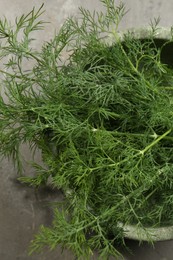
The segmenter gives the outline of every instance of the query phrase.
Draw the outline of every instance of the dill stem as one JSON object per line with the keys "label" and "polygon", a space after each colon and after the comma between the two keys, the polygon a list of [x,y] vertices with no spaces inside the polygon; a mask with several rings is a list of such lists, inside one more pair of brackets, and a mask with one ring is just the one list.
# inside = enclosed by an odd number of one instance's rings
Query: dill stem
{"label": "dill stem", "polygon": [[169,129],[169,130],[164,133],[164,134],[160,136],[155,140],[147,146],[142,150],[141,149],[140,154],[144,155],[143,154],[145,153],[155,145],[161,140],[165,138],[172,130],[173,129]]}
{"label": "dill stem", "polygon": [[159,87],[159,88],[167,90],[173,90],[173,86],[163,86]]}
{"label": "dill stem", "polygon": [[124,41],[119,39],[118,39],[116,34],[114,34],[114,35],[117,40],[117,42],[120,42],[120,47],[122,51],[122,52],[125,56],[129,64],[132,69],[136,74],[137,75],[141,78],[143,79],[147,86],[148,87],[153,90],[153,92],[157,91],[154,89],[153,88],[149,81],[145,79],[143,75],[138,71],[137,67],[135,67],[125,51],[121,43],[122,42]]}
{"label": "dill stem", "polygon": [[26,73],[25,75],[20,75],[14,74],[4,71],[6,70],[1,70],[0,68],[0,73],[5,74],[7,76],[11,77],[11,79],[17,79],[15,78],[23,80],[24,78],[30,81],[33,81],[34,83],[35,80],[31,78],[27,78],[27,77]]}
{"label": "dill stem", "polygon": [[[144,155],[145,153],[160,141],[166,137],[167,137],[167,136],[172,130],[173,129],[169,129],[169,130],[165,132],[165,133],[161,135],[151,143],[142,150],[139,151],[139,153],[134,155],[133,157],[135,157],[139,155],[140,154]],[[108,165],[104,165],[93,168],[90,168],[91,173],[92,171],[101,169],[105,167],[114,167],[120,165],[120,164],[125,162],[129,159],[127,158],[123,159],[123,160],[116,163],[117,162]],[[154,134],[152,137],[154,138]],[[173,138],[172,139],[173,141]]]}
{"label": "dill stem", "polygon": [[[139,133],[135,133],[123,132],[113,131],[112,134],[125,136],[141,137],[147,136],[147,137],[155,139],[160,137],[163,135],[152,134],[154,135],[149,134],[151,135],[147,135],[143,133],[137,134]],[[164,136],[164,139],[168,140],[173,141],[173,137],[169,136]]]}

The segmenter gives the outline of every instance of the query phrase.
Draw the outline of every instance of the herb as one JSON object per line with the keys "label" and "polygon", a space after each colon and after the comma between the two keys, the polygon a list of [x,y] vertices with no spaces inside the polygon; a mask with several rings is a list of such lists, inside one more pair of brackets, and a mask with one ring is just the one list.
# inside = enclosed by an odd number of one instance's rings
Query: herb
{"label": "herb", "polygon": [[[56,207],[52,227],[41,227],[40,232],[32,243],[31,251],[40,250],[46,245],[53,249],[59,244],[63,247],[70,248],[78,258],[90,259],[94,249],[99,251],[100,259],[106,259],[111,255],[116,257],[121,254],[115,246],[116,242],[124,244],[124,232],[118,223],[135,224],[140,227],[169,225],[173,225],[173,198],[172,194],[173,178],[173,157],[172,153],[173,141],[173,89],[172,85],[173,81],[172,65],[170,61],[166,62],[163,56],[166,46],[172,43],[172,36],[170,31],[170,40],[166,40],[161,43],[155,37],[159,29],[157,20],[151,24],[150,34],[147,39],[137,39],[132,32],[126,33],[122,38],[118,30],[119,23],[125,14],[125,9],[124,5],[115,6],[114,0],[101,0],[105,8],[105,12],[91,12],[80,7],[80,18],[68,18],[58,34],[38,51],[32,48],[32,32],[42,28],[43,21],[38,20],[42,12],[42,7],[38,10],[33,9],[28,15],[22,15],[15,23],[15,27],[11,27],[6,19],[0,21],[0,36],[1,40],[0,53],[1,60],[5,67],[1,69],[2,79],[2,93],[0,99],[0,149],[1,155],[13,158],[21,175],[22,173],[21,144],[28,143],[33,153],[38,147],[42,152],[44,167],[35,163],[35,177],[20,176],[21,181],[37,187],[44,185],[51,179],[51,186],[63,190],[65,197],[63,203]],[[70,55],[63,65],[61,59],[65,50]]]}

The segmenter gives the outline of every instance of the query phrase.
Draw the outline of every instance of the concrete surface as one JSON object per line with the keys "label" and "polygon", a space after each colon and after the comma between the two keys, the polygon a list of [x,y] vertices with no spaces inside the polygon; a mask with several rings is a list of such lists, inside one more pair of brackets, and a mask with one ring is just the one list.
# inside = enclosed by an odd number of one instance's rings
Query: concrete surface
{"label": "concrete surface", "polygon": [[[48,260],[71,260],[73,258],[70,252],[66,251],[62,254],[60,248],[52,252],[46,251],[40,255],[28,256],[28,246],[30,241],[34,236],[41,224],[49,225],[51,223],[52,213],[49,204],[50,201],[58,199],[62,196],[60,192],[47,189],[36,191],[29,187],[22,185],[16,181],[16,172],[11,163],[4,159],[0,166],[1,181],[0,182],[0,260]],[[150,21],[159,16],[161,17],[160,25],[170,27],[173,23],[173,17],[172,13],[173,7],[173,1],[169,0],[126,0],[124,2],[129,10],[121,25],[121,28],[139,27],[148,25]],[[55,31],[58,31],[64,20],[71,14],[77,15],[78,11],[78,6],[83,6],[92,9],[100,10],[101,6],[98,0],[46,0],[44,7],[45,11],[42,18],[51,23],[45,25],[45,30],[39,34],[39,39],[34,43],[38,48],[44,40],[49,40]],[[173,241],[160,242],[155,244],[155,250],[145,243],[140,246],[134,241],[126,241],[133,254],[124,252],[125,260],[173,260]],[[19,0],[12,1],[10,0],[0,0],[0,17],[5,16],[11,20],[18,16],[31,10],[33,6],[38,7],[42,4],[43,0],[25,0],[27,1]],[[28,149],[24,146],[23,151],[27,159],[30,155]],[[32,169],[26,165],[25,170],[28,174],[32,173]],[[38,152],[36,160],[40,162],[40,156]],[[94,258],[97,259],[97,254]],[[120,1],[114,1],[117,3]]]}

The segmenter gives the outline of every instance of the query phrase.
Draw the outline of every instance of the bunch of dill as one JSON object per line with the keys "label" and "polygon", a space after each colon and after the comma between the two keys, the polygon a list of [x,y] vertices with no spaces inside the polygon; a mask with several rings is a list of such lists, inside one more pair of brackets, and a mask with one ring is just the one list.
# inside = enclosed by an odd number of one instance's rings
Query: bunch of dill
{"label": "bunch of dill", "polygon": [[[42,7],[38,10],[33,9],[29,14],[16,19],[13,29],[6,19],[0,21],[0,36],[1,40],[0,55],[5,67],[1,69],[2,79],[2,93],[0,97],[0,152],[2,156],[12,157],[22,173],[22,166],[20,152],[21,143],[29,143],[32,152],[35,147],[41,149],[45,167],[35,164],[35,177],[23,176],[20,180],[34,186],[44,185],[51,178],[52,186],[63,190],[65,197],[64,201],[61,205],[56,207],[52,227],[42,227],[32,244],[31,251],[39,250],[46,244],[52,249],[59,244],[63,247],[70,248],[78,258],[83,257],[90,259],[94,249],[98,249],[101,259],[106,259],[110,255],[119,256],[119,252],[115,245],[117,241],[123,242],[124,234],[118,223],[135,224],[142,227],[168,225],[173,224],[173,197],[172,193],[173,179],[173,157],[172,153],[173,139],[172,131],[173,127],[173,76],[171,64],[164,64],[161,58],[162,50],[167,44],[171,44],[172,38],[165,40],[160,47],[155,38],[158,27],[152,24],[148,39],[137,39],[134,34],[129,32],[121,39],[118,30],[118,26],[125,13],[124,5],[115,6],[114,0],[101,0],[105,7],[105,12],[91,12],[80,7],[80,17],[67,19],[60,31],[50,42],[43,44],[41,51],[32,50],[30,34],[34,31],[42,28],[42,21],[38,20],[42,12]],[[61,61],[64,50],[70,55],[63,65]],[[27,62],[33,64],[29,70],[24,69]],[[109,43],[110,34],[113,42]]]}

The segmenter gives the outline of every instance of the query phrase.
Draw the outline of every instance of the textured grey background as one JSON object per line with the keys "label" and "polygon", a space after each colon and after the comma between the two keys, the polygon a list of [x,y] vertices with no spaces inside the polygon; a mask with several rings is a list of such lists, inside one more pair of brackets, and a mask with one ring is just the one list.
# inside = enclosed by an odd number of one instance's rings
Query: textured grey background
{"label": "textured grey background", "polygon": [[[72,255],[67,250],[61,255],[60,248],[53,252],[46,251],[40,255],[28,256],[27,251],[29,242],[37,231],[40,224],[48,225],[51,223],[52,213],[48,204],[52,199],[56,200],[62,198],[60,193],[48,190],[36,191],[34,193],[32,188],[26,187],[20,184],[16,180],[16,172],[13,168],[12,164],[5,159],[0,166],[1,181],[0,182],[0,260],[59,260],[64,259],[69,260],[73,259]],[[169,0],[126,0],[125,2],[128,12],[121,24],[121,29],[134,27],[138,28],[149,25],[150,21],[160,16],[161,19],[160,26],[169,27],[173,25],[173,1]],[[71,14],[78,15],[78,6],[84,6],[91,10],[95,9],[99,11],[102,7],[98,0],[48,0],[44,2],[45,13],[41,17],[50,23],[45,25],[45,30],[38,33],[38,39],[35,43],[35,47],[39,48],[43,42],[49,40],[53,35],[61,26],[64,20]],[[126,260],[173,260],[173,241],[160,242],[155,244],[155,249],[146,244],[139,246],[137,242],[129,241],[128,244],[134,255],[125,252],[124,255]],[[12,21],[18,16],[28,12],[34,7],[39,8],[44,1],[38,0],[0,0],[0,17],[5,16]],[[27,159],[31,157],[27,147],[23,147],[23,153]],[[25,171],[29,173],[33,171],[26,164]],[[40,156],[38,152],[36,160],[40,162]],[[93,258],[97,260],[97,253]],[[119,3],[119,1],[114,2]]]}

